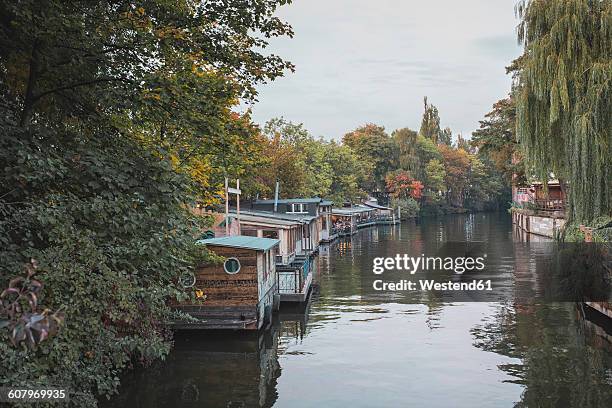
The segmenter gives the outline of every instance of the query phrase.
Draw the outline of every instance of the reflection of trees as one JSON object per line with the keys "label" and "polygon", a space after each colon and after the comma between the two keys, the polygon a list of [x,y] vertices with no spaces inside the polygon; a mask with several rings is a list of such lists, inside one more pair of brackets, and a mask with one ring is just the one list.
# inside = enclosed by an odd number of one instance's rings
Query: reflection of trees
{"label": "reflection of trees", "polygon": [[522,384],[525,388],[520,401],[515,404],[516,407],[578,407],[582,408],[612,406],[612,387],[610,383],[609,372],[612,366],[612,357],[603,350],[594,348],[586,343],[587,338],[580,320],[576,319],[575,305],[570,303],[525,306],[500,306],[498,312],[482,324],[472,330],[476,347],[510,357],[522,359],[522,363],[500,365],[498,368],[515,378],[511,382]]}

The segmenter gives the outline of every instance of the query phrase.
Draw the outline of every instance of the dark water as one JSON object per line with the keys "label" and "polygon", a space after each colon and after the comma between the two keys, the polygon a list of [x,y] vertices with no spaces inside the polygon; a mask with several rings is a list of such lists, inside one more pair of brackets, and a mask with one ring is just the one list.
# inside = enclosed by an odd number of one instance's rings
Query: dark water
{"label": "dark water", "polygon": [[476,302],[446,303],[432,297],[415,303],[363,300],[359,293],[363,268],[371,270],[373,256],[388,256],[413,250],[420,251],[445,241],[462,240],[485,241],[489,243],[500,267],[529,270],[532,262],[530,257],[513,252],[512,241],[518,239],[506,214],[458,215],[395,226],[364,229],[351,239],[338,242],[322,250],[318,260],[318,287],[305,313],[284,309],[269,333],[240,335],[189,332],[177,334],[175,348],[166,361],[126,375],[119,395],[106,405],[120,407],[387,407],[612,407],[612,336],[583,318],[576,303],[517,304]]}

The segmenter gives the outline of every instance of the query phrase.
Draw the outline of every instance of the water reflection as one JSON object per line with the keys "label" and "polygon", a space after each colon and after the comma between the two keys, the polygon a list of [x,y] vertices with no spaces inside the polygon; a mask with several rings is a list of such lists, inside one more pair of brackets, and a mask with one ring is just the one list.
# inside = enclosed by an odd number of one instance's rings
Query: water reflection
{"label": "water reflection", "polygon": [[121,393],[107,406],[144,407],[345,407],[411,406],[436,407],[612,407],[612,357],[608,333],[584,320],[582,312],[572,303],[527,304],[510,301],[503,303],[447,302],[431,294],[415,299],[364,298],[360,296],[361,274],[364,268],[371,268],[372,257],[412,252],[419,253],[439,248],[447,241],[485,241],[497,266],[521,279],[533,279],[533,253],[511,242],[516,238],[508,215],[475,214],[409,222],[403,225],[365,229],[322,250],[316,262],[316,286],[310,303],[304,310],[283,308],[271,331],[254,336],[203,333],[197,336],[193,333],[179,334],[175,349],[166,361],[127,375]]}

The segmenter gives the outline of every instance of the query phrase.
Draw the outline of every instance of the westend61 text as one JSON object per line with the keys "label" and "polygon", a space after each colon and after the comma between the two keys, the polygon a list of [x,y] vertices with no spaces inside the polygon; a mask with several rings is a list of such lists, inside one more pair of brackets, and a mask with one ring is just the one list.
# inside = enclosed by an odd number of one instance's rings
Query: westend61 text
{"label": "westend61 text", "polygon": [[492,287],[491,280],[473,280],[469,282],[454,282],[450,281],[444,282],[437,282],[433,280],[418,280],[418,283],[410,280],[401,280],[393,282],[386,282],[382,280],[375,280],[373,283],[374,290],[379,291],[416,291],[414,290],[433,291],[491,291]]}

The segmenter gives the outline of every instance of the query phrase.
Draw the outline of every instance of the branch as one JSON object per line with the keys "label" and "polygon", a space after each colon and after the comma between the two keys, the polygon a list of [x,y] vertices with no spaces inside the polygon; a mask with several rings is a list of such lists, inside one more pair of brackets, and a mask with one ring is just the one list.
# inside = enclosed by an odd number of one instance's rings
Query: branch
{"label": "branch", "polygon": [[33,97],[32,102],[33,103],[50,94],[79,87],[91,85],[99,83],[110,82],[116,82],[133,83],[129,80],[124,78],[101,78],[97,79],[63,86],[43,92]]}

